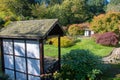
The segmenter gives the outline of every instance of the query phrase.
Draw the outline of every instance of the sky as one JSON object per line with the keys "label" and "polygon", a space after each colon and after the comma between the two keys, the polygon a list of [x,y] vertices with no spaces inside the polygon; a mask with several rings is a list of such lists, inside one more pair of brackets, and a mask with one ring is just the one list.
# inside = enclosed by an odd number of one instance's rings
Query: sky
{"label": "sky", "polygon": [[106,0],[109,2],[110,2],[110,0]]}

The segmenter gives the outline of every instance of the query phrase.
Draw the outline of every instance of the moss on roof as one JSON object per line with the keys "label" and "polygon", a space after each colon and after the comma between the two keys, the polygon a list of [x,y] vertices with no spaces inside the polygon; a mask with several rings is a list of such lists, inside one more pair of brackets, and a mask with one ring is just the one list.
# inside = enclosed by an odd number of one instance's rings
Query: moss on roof
{"label": "moss on roof", "polygon": [[42,37],[49,31],[51,27],[55,25],[55,23],[59,20],[55,19],[44,19],[42,20],[35,20],[21,21],[16,21],[11,23],[7,26],[2,29],[1,28],[0,35],[1,36],[5,36],[8,37],[6,36],[13,37]]}

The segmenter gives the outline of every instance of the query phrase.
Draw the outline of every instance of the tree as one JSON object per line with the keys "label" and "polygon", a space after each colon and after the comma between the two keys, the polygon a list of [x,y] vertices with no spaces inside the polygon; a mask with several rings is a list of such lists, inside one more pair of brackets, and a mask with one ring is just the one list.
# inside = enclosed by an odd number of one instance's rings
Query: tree
{"label": "tree", "polygon": [[59,19],[61,24],[64,25],[75,23],[78,23],[83,22],[89,19],[91,16],[90,12],[88,10],[89,7],[87,5],[85,0],[64,0],[62,4],[58,5],[60,4],[57,4],[49,8],[48,9],[47,18],[58,18]]}
{"label": "tree", "polygon": [[91,13],[92,11],[93,15],[97,15],[101,13],[102,13],[106,12],[104,10],[104,8],[107,4],[108,3],[107,0],[88,0],[87,3],[89,5],[90,11]]}
{"label": "tree", "polygon": [[62,0],[50,0],[50,5],[61,4],[62,2]]}
{"label": "tree", "polygon": [[47,8],[46,8],[45,4],[40,5],[37,3],[38,4],[34,4],[30,6],[31,12],[33,17],[35,18],[39,18],[40,19],[44,18],[47,12]]}
{"label": "tree", "polygon": [[10,0],[8,4],[10,9],[14,14],[18,15],[23,16],[27,17],[25,16],[30,16],[31,14],[31,9],[29,8],[29,4],[33,4],[34,1],[32,0],[12,0],[11,2]]}
{"label": "tree", "polygon": [[120,27],[120,12],[110,12],[108,13],[99,15],[94,17],[93,21],[91,23],[90,27],[95,33],[99,33],[112,32],[116,32],[114,33],[119,34],[120,32],[119,33]]}
{"label": "tree", "polygon": [[12,15],[12,13],[9,9],[7,5],[7,3],[11,0],[0,0],[0,16],[1,18],[5,18],[7,16]]}
{"label": "tree", "polygon": [[106,12],[114,11],[115,12],[120,12],[120,0],[111,0],[109,4],[107,5]]}

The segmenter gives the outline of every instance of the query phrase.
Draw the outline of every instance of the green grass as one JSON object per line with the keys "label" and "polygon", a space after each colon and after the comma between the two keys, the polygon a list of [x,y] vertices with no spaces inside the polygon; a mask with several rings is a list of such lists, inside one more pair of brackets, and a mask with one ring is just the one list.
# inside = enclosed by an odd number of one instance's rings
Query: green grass
{"label": "green grass", "polygon": [[[61,55],[63,55],[67,53],[72,50],[77,49],[82,49],[89,50],[94,54],[98,56],[102,56],[101,57],[109,55],[109,54],[112,50],[114,47],[109,47],[100,45],[95,43],[95,41],[90,38],[83,38],[85,39],[81,39],[81,41],[76,42],[75,45],[72,46],[67,48],[61,48]],[[54,45],[47,45],[47,43],[44,47],[44,51],[46,52],[44,52],[46,56],[57,57],[58,48],[53,46]]]}

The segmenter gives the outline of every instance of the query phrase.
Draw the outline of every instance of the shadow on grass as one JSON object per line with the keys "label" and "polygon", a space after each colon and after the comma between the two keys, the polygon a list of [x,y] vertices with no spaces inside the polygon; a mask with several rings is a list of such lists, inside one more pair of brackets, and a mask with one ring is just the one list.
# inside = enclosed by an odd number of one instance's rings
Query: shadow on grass
{"label": "shadow on grass", "polygon": [[[96,80],[118,80],[119,79],[120,80],[120,64],[105,64],[109,66],[109,68],[103,72],[103,74],[98,77],[100,78]],[[118,79],[115,79],[116,78]]]}

